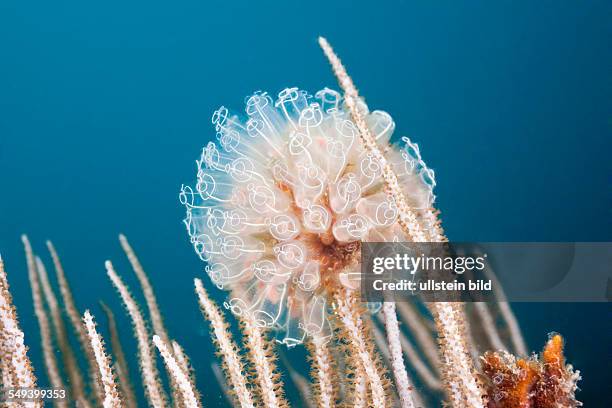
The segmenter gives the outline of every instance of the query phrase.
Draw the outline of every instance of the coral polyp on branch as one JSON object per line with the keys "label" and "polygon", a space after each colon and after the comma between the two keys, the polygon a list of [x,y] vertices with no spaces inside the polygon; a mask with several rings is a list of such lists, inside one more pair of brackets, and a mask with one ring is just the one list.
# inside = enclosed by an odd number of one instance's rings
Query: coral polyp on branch
{"label": "coral polyp on branch", "polygon": [[577,389],[577,382],[580,378],[579,371],[574,371],[572,365],[566,364],[563,349],[563,338],[558,334],[552,334],[540,356],[533,355],[526,359],[518,359],[505,351],[495,352],[486,352],[482,358],[482,368],[486,381],[485,385],[489,399],[488,408],[551,408],[564,407],[569,408],[583,406],[575,398],[575,393]]}
{"label": "coral polyp on branch", "polygon": [[[249,315],[259,327],[279,329],[279,340],[290,346],[301,343],[306,334],[331,335],[326,317],[330,294],[343,287],[356,289],[359,270],[360,241],[410,241],[398,222],[398,210],[386,193],[380,163],[361,143],[357,128],[339,93],[326,88],[312,96],[296,88],[289,88],[280,92],[276,100],[266,93],[256,93],[246,101],[246,119],[242,122],[222,107],[214,113],[212,120],[217,132],[218,144],[210,143],[204,148],[198,164],[197,183],[194,188],[183,186],[180,197],[187,210],[185,222],[195,250],[207,264],[206,270],[217,287],[228,289],[231,294],[225,305],[237,315]],[[388,144],[395,125],[388,113],[380,111],[369,112],[362,102],[359,107],[379,145],[384,146],[386,159],[397,176],[409,205],[416,211],[432,208],[434,175],[421,160],[417,145],[404,138],[405,148],[401,149]]]}

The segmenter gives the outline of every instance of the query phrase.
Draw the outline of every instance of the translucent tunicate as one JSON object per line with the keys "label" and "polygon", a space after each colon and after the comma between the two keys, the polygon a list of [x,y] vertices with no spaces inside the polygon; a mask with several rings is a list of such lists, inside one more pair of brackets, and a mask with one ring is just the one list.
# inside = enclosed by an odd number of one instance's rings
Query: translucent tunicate
{"label": "translucent tunicate", "polygon": [[[212,282],[230,294],[223,305],[237,315],[250,315],[259,326],[276,330],[278,341],[291,347],[302,342],[307,335],[330,336],[331,326],[327,319],[331,293],[343,287],[359,288],[360,243],[369,240],[408,240],[397,222],[397,208],[386,194],[381,165],[362,145],[357,129],[338,92],[326,88],[317,92],[314,97],[297,88],[286,88],[274,99],[263,91],[247,97],[244,121],[221,106],[212,116],[217,142],[206,144],[197,163],[197,181],[194,187],[182,186],[179,197],[187,212],[184,222],[197,255],[206,263],[205,269]],[[395,125],[390,115],[381,111],[370,111],[361,100],[358,107],[398,177],[408,203],[418,209],[428,208],[433,200],[434,172],[423,163],[417,144],[403,137],[403,147],[389,146]]]}

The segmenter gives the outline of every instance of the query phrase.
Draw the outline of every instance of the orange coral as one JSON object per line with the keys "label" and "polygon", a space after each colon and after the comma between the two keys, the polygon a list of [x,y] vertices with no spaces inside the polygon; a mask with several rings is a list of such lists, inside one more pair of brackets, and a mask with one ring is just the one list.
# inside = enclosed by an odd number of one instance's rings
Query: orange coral
{"label": "orange coral", "polygon": [[506,352],[488,352],[482,357],[483,365],[483,371],[486,378],[485,382],[487,393],[489,399],[488,408],[523,408],[532,407],[531,402],[531,391],[536,383],[539,379],[539,367],[536,361],[533,360],[517,359],[512,355]]}
{"label": "orange coral", "polygon": [[504,351],[494,352],[487,352],[482,358],[482,364],[485,387],[489,401],[488,408],[535,408],[578,407],[583,405],[575,399],[576,383],[580,378],[579,371],[574,372],[573,367],[565,364],[565,358],[563,352],[564,342],[562,336],[552,333],[539,358],[535,354],[526,359],[518,359],[514,356]]}
{"label": "orange coral", "polygon": [[543,373],[542,378],[536,385],[534,400],[535,407],[542,407],[544,408],[561,406],[566,407],[575,407],[583,405],[575,399],[576,383],[580,379],[580,375],[578,371],[574,372],[572,365],[565,365],[565,358],[563,353],[564,341],[561,335],[555,334],[550,336],[549,340],[545,346],[542,355],[542,369]]}

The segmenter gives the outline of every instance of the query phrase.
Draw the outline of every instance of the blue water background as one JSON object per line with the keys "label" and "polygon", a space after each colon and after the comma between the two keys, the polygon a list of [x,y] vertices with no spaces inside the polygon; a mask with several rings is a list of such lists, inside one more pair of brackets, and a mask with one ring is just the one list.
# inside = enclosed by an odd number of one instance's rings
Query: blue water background
{"label": "blue water background", "polygon": [[[198,152],[215,135],[209,117],[220,104],[242,111],[244,97],[259,89],[276,93],[289,85],[314,91],[337,84],[315,41],[318,35],[326,35],[339,52],[371,108],[387,110],[397,122],[397,136],[407,135],[419,143],[426,162],[436,171],[438,202],[449,238],[466,241],[612,241],[611,76],[612,3],[603,1],[469,1],[465,2],[347,1],[250,2],[194,1],[169,2],[151,1],[57,2],[3,0],[0,5],[0,246],[37,373],[45,379],[19,235],[28,233],[36,249],[48,263],[43,240],[52,239],[60,252],[80,308],[89,308],[104,322],[97,300],[102,299],[116,311],[127,350],[135,354],[129,323],[105,274],[102,261],[110,258],[132,288],[138,287],[115,237],[121,231],[130,238],[153,282],[172,337],[184,345],[197,371],[198,384],[210,407],[224,403],[210,371],[212,352],[208,331],[199,314],[192,288],[192,278],[203,275],[203,266],[190,247],[182,222],[183,212],[177,197],[181,183],[193,183]],[[522,304],[514,306],[531,349],[539,350],[551,330],[566,335],[568,359],[584,373],[579,396],[590,407],[610,406],[610,305]]]}

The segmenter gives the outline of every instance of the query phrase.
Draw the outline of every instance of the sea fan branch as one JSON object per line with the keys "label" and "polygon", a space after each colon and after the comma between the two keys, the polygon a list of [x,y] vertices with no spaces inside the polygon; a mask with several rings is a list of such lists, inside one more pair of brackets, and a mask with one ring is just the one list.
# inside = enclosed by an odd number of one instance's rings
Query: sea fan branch
{"label": "sea fan branch", "polygon": [[142,289],[149,313],[154,332],[167,344],[169,344],[169,338],[168,333],[165,327],[161,313],[159,309],[156,297],[154,293],[153,288],[140,262],[124,234],[119,234],[119,241],[137,277]]}
{"label": "sea fan branch", "polygon": [[129,369],[126,357],[120,339],[114,313],[104,302],[99,302],[108,320],[108,328],[110,336],[111,349],[116,361],[115,366],[115,370],[117,374],[118,382],[121,391],[122,401],[128,408],[137,408],[136,398],[129,375]]}
{"label": "sea fan branch", "polygon": [[381,165],[386,186],[386,193],[396,205],[398,209],[398,221],[404,230],[407,231],[414,241],[421,242],[426,241],[426,237],[414,211],[410,208],[402,191],[397,177],[388,161],[378,146],[365,120],[363,113],[358,107],[359,95],[356,88],[346,70],[328,42],[325,38],[319,36],[319,43],[329,61],[341,87],[344,92],[345,102],[358,129],[361,140],[369,152]]}
{"label": "sea fan branch", "polygon": [[69,342],[65,325],[58,302],[50,283],[46,269],[40,258],[36,257],[36,267],[42,288],[42,292],[49,308],[51,320],[54,328],[57,341],[63,360],[65,369],[68,376],[72,397],[83,404],[88,405],[84,391],[85,387],[83,377],[80,371],[75,355]]}
{"label": "sea fan branch", "polygon": [[[169,344],[170,340],[166,329],[163,320],[152,285],[139,260],[124,234],[120,234],[119,239],[121,246],[125,253],[139,282],[143,292],[149,315],[150,320],[152,324],[154,333],[161,337],[164,344]],[[181,397],[178,385],[173,383],[175,377],[169,371],[168,373],[171,383],[172,398],[175,402],[175,404],[179,404]]]}
{"label": "sea fan branch", "polygon": [[[53,338],[49,321],[49,317],[43,305],[42,292],[39,281],[39,278],[35,271],[28,267],[28,275],[32,294],[34,310],[36,316],[39,324],[42,352],[49,382],[52,387],[60,389],[65,389],[66,387],[61,375],[58,363],[54,351]],[[58,401],[58,406],[64,407],[68,406],[66,401]]]}
{"label": "sea fan branch", "polygon": [[[319,43],[330,63],[344,93],[346,104],[359,131],[361,139],[367,149],[380,164],[383,169],[383,177],[385,182],[387,195],[391,197],[398,209],[398,222],[414,242],[439,241],[446,241],[439,228],[439,223],[432,210],[428,208],[426,219],[435,221],[430,231],[424,232],[414,212],[407,203],[396,176],[376,142],[369,129],[361,111],[358,107],[358,100],[359,96],[356,88],[341,62],[325,38],[319,37]],[[446,372],[445,378],[450,381],[459,381],[459,384],[447,384],[448,391],[454,394],[455,389],[464,394],[455,402],[467,401],[473,407],[483,407],[483,398],[482,393],[474,374],[473,363],[466,349],[462,320],[453,321],[449,320],[455,318],[461,319],[461,304],[450,306],[434,302],[429,305],[436,319],[442,352],[446,355],[444,359]],[[453,340],[449,342],[447,336],[451,336]]]}
{"label": "sea fan branch", "polygon": [[69,284],[64,271],[61,261],[53,244],[51,241],[47,241],[46,244],[52,259],[64,308],[72,328],[76,334],[81,349],[85,355],[90,377],[92,390],[94,391],[97,400],[101,402],[102,391],[99,376],[96,367],[95,355],[89,344],[86,332],[81,322],[80,312],[78,310]]}
{"label": "sea fan branch", "polygon": [[104,347],[104,343],[101,337],[96,330],[94,321],[92,316],[88,310],[86,310],[83,317],[83,321],[87,331],[90,340],[91,346],[95,356],[100,375],[100,379],[104,389],[104,393],[103,408],[119,408],[122,406],[117,389],[115,381],[115,376],[111,368],[110,360],[105,351]]}
{"label": "sea fan branch", "polygon": [[243,331],[246,337],[246,342],[249,350],[249,354],[256,376],[264,405],[269,408],[285,407],[289,405],[282,394],[282,383],[279,375],[275,368],[275,362],[276,358],[269,344],[265,339],[265,335],[250,315],[246,315],[242,317]]}
{"label": "sea fan branch", "polygon": [[110,261],[106,261],[105,265],[109,277],[119,293],[134,325],[134,333],[138,343],[139,355],[139,360],[141,367],[141,373],[143,380],[146,395],[149,402],[154,408],[161,408],[166,406],[166,399],[159,378],[159,374],[152,349],[148,331],[143,317],[139,309],[137,304],[130,293],[127,287],[116,273]]}
{"label": "sea fan branch", "polygon": [[[2,337],[1,354],[5,362],[2,367],[11,373],[12,382],[15,387],[31,388],[36,387],[36,381],[30,361],[27,355],[27,348],[24,343],[24,334],[19,325],[16,310],[12,302],[12,297],[9,291],[9,285],[1,256],[0,259],[0,320],[2,323]],[[29,270],[35,271],[34,260],[30,245],[27,238],[24,234],[22,238],[26,251],[26,255]],[[25,404],[30,407],[42,407],[42,403],[39,401]]]}
{"label": "sea fan branch", "polygon": [[200,407],[200,404],[190,382],[187,374],[178,364],[172,353],[169,350],[167,346],[158,335],[153,335],[153,342],[163,358],[169,372],[174,378],[174,382],[178,387],[182,395],[182,401],[187,408],[196,408]]}
{"label": "sea fan branch", "polygon": [[402,408],[413,408],[414,404],[412,394],[413,387],[408,377],[404,363],[400,338],[400,331],[395,308],[395,303],[391,302],[384,302],[383,305],[384,318],[387,336],[387,340],[390,352],[390,357],[397,390]]}
{"label": "sea fan branch", "polygon": [[312,362],[312,373],[314,394],[317,398],[319,407],[324,408],[331,408],[335,406],[336,394],[334,390],[333,384],[335,376],[334,371],[335,366],[332,360],[329,350],[329,339],[314,333],[311,340],[308,344]]}
{"label": "sea fan branch", "polygon": [[184,372],[188,378],[197,400],[200,400],[200,396],[198,391],[196,387],[196,380],[194,371],[191,365],[188,357],[185,353],[182,347],[175,340],[171,341],[173,353],[178,365]]}
{"label": "sea fan branch", "polygon": [[497,304],[501,314],[507,325],[514,351],[518,355],[523,356],[527,356],[528,352],[526,343],[523,337],[517,320],[511,308],[504,291],[496,275],[489,265],[489,267],[483,269],[487,278],[491,280],[493,284],[492,285]]}
{"label": "sea fan branch", "polygon": [[463,304],[451,302],[434,302],[429,304],[433,312],[438,329],[440,347],[444,363],[443,378],[447,386],[447,391],[453,407],[461,407],[465,406],[472,407],[484,407],[484,399],[480,385],[475,375],[475,371],[465,339],[463,320]]}
{"label": "sea fan branch", "polygon": [[364,324],[356,308],[356,299],[350,290],[342,290],[335,295],[337,314],[347,333],[350,341],[350,347],[354,348],[355,356],[359,361],[359,365],[363,367],[371,392],[374,406],[379,407],[384,407],[388,405],[387,397],[385,391],[383,378],[371,353],[371,347],[364,336],[365,329]]}
{"label": "sea fan branch", "polygon": [[196,291],[202,311],[212,327],[215,340],[220,353],[222,356],[228,372],[230,381],[236,396],[242,408],[254,408],[251,392],[248,387],[244,374],[244,367],[237,351],[237,347],[232,340],[225,321],[216,305],[209,298],[204,288],[201,280],[195,278],[194,282]]}

